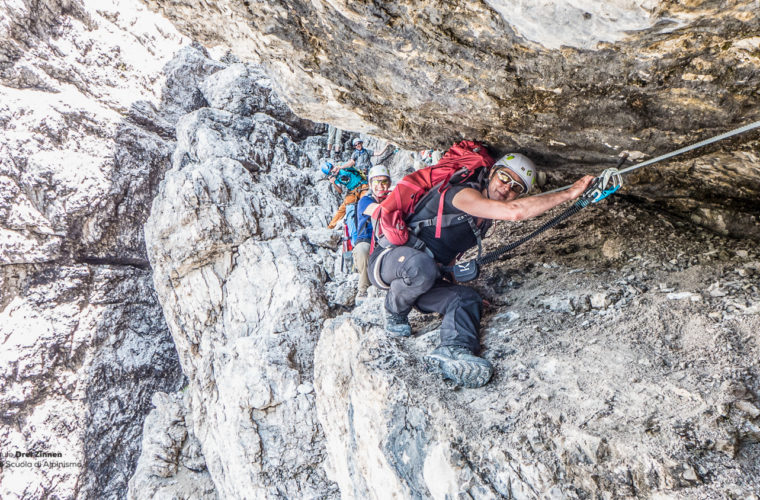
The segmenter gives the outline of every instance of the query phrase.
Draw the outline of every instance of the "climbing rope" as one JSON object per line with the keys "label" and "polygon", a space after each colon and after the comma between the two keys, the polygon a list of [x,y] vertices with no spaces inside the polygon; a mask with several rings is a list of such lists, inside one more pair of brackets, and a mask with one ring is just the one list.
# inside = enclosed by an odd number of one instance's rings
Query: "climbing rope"
{"label": "climbing rope", "polygon": [[[589,205],[601,201],[620,189],[623,183],[622,175],[642,167],[650,165],[699,148],[746,132],[760,127],[760,120],[730,131],[632,166],[621,170],[620,168],[629,155],[625,152],[619,159],[616,168],[607,169],[594,179],[590,185],[572,206],[528,235],[516,241],[498,248],[477,258],[457,265],[443,267],[444,272],[451,272],[456,280],[460,282],[466,282],[476,279],[479,274],[480,267],[493,262],[503,255],[570,217]],[[557,189],[538,194],[540,195],[563,191],[573,186],[569,185]]]}

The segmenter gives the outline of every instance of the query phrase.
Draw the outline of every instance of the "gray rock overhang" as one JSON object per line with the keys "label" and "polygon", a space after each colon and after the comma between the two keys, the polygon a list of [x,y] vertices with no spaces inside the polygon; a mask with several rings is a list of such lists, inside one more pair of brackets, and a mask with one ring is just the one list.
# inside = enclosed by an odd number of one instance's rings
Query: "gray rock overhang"
{"label": "gray rock overhang", "polygon": [[[461,138],[483,140],[498,153],[515,150],[531,155],[550,172],[550,180],[562,186],[579,173],[596,173],[613,164],[622,151],[644,160],[760,119],[760,19],[751,1],[730,5],[679,5],[656,1],[588,3],[586,7],[555,2],[528,15],[518,1],[463,2],[447,5],[428,2],[395,1],[369,5],[337,2],[262,2],[250,4],[222,1],[202,10],[199,2],[149,0],[145,3],[172,19],[179,28],[204,44],[225,46],[242,59],[260,61],[268,68],[279,94],[296,113],[305,118],[377,135],[413,150],[428,147],[446,148]],[[630,175],[623,195],[658,206],[724,234],[760,239],[760,170],[757,152],[760,134],[753,133]]]}

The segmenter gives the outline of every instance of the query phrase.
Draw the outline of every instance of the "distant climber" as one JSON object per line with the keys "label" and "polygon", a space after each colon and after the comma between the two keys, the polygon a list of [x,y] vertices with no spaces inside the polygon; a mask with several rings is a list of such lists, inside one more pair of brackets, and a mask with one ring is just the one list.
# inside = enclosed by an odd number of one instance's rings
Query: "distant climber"
{"label": "distant climber", "polygon": [[370,244],[373,230],[370,217],[378,203],[383,201],[390,193],[391,179],[388,169],[383,165],[376,165],[370,169],[368,177],[370,191],[359,200],[357,207],[357,231],[353,251],[353,263],[359,275],[358,290],[355,303],[359,303],[367,297],[367,290],[370,284],[367,272],[367,267],[370,250]]}
{"label": "distant climber", "polygon": [[348,226],[349,234],[356,234],[357,226],[357,203],[369,190],[366,179],[362,174],[352,167],[336,169],[330,163],[326,163],[322,168],[322,172],[326,174],[338,189],[346,191],[344,199],[342,203],[332,218],[327,227],[333,230],[341,220],[346,216],[346,223]]}
{"label": "distant climber", "polygon": [[328,124],[327,148],[327,152],[326,156],[331,159],[337,158],[340,152],[342,144],[342,139],[343,131],[335,126]]}
{"label": "distant climber", "polygon": [[440,268],[454,262],[459,255],[478,244],[494,219],[518,221],[538,216],[557,206],[580,196],[594,178],[586,175],[577,181],[566,191],[539,196],[525,197],[535,184],[536,170],[531,160],[521,154],[508,154],[496,162],[480,180],[451,185],[444,192],[441,206],[441,195],[433,188],[421,199],[406,223],[417,238],[410,237],[407,245],[381,247],[376,244],[370,256],[369,278],[376,287],[388,290],[385,302],[387,332],[394,336],[405,337],[413,333],[407,317],[413,306],[424,313],[438,312],[444,315],[440,331],[440,345],[425,358],[426,364],[434,371],[462,386],[479,387],[487,383],[494,371],[490,362],[478,356],[480,349],[478,335],[480,324],[482,299],[474,289],[442,279]]}
{"label": "distant climber", "polygon": [[384,155],[388,149],[392,147],[392,144],[388,143],[384,149],[378,153],[376,153],[372,150],[366,149],[363,146],[363,142],[361,138],[356,138],[351,142],[354,149],[351,159],[341,166],[342,168],[346,168],[354,166],[366,176],[369,170],[372,166],[372,157],[380,157]]}
{"label": "distant climber", "polygon": [[442,156],[442,152],[438,150],[426,149],[418,152],[415,156],[415,169],[424,168],[425,166],[429,166],[437,164],[440,160]]}

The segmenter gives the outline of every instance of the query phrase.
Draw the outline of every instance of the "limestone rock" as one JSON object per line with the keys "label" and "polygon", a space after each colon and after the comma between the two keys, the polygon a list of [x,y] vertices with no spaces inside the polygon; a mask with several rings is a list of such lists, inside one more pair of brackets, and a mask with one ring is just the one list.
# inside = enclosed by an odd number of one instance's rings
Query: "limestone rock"
{"label": "limestone rock", "polygon": [[152,398],[155,408],[145,420],[142,442],[142,452],[134,475],[130,481],[129,500],[168,498],[180,498],[204,500],[217,499],[214,485],[207,471],[200,449],[200,444],[192,433],[192,424],[188,422],[186,393],[177,393],[170,395],[158,392]]}
{"label": "limestone rock", "polygon": [[0,24],[0,121],[4,128],[0,143],[0,360],[0,447],[4,453],[49,454],[41,459],[3,458],[3,462],[28,460],[31,467],[3,467],[0,494],[3,499],[60,498],[123,498],[140,450],[140,436],[153,392],[177,390],[182,380],[178,359],[154,291],[141,230],[159,179],[167,165],[172,148],[173,126],[158,107],[164,81],[161,68],[186,41],[166,22],[141,7],[120,2],[48,1],[38,2],[3,2]]}
{"label": "limestone rock", "polygon": [[[334,268],[336,235],[320,230],[339,200],[316,167],[319,145],[306,137],[314,125],[298,131],[299,119],[285,112],[258,68],[235,64],[204,80],[200,85],[209,102],[226,109],[206,107],[182,116],[177,125],[177,143],[172,164],[160,186],[144,231],[156,287],[188,381],[186,410],[206,464],[220,498],[309,497],[333,496],[336,490],[322,470],[325,454],[311,390],[313,350],[321,323],[330,311],[323,295],[329,271]],[[135,498],[146,496],[142,480],[136,478],[130,491]]]}
{"label": "limestone rock", "polygon": [[[411,313],[414,335],[407,339],[390,339],[382,329],[382,297],[367,300],[353,311],[326,321],[315,354],[315,387],[317,407],[330,457],[328,472],[346,497],[379,498],[392,494],[402,498],[491,497],[542,498],[548,497],[639,496],[710,499],[730,491],[736,496],[751,495],[759,486],[757,430],[757,315],[725,314],[715,321],[708,313],[725,308],[729,296],[713,297],[706,290],[719,274],[722,282],[735,282],[732,292],[751,302],[760,297],[760,291],[738,273],[742,263],[760,258],[751,241],[732,249],[730,241],[662,218],[653,222],[648,211],[625,203],[627,217],[621,217],[617,203],[602,213],[582,212],[561,234],[528,244],[503,261],[483,268],[481,278],[472,284],[487,301],[481,333],[483,356],[494,364],[494,378],[485,387],[473,390],[453,388],[424,370],[423,356],[435,347],[439,338],[435,316]],[[600,254],[600,246],[618,233],[629,236],[620,240],[620,251],[634,260],[588,259]],[[600,296],[615,298],[603,309],[567,308],[598,288]],[[713,246],[736,256],[722,262],[717,251],[692,267],[683,266]],[[499,242],[515,230],[513,222],[496,223],[492,237]],[[678,290],[703,299],[699,301],[668,299],[676,284]],[[521,230],[528,233],[542,222],[529,220]],[[547,265],[535,265],[538,257]]]}
{"label": "limestone rock", "polygon": [[[236,63],[216,72],[204,81],[201,90],[209,107],[230,112],[236,115],[251,115],[255,113],[264,113],[280,122],[291,126],[290,133],[300,139],[308,135],[313,135],[315,124],[297,117],[273,89],[273,84],[270,78],[264,73],[263,68],[240,63]],[[252,93],[251,86],[256,89]]]}
{"label": "limestone rock", "polygon": [[[495,316],[485,326],[486,357],[497,367],[494,379],[482,389],[472,390],[448,388],[438,377],[424,372],[423,355],[435,346],[437,330],[404,340],[392,339],[383,331],[379,299],[370,299],[353,312],[326,322],[315,353],[315,386],[318,415],[324,429],[329,457],[328,475],[339,484],[343,497],[358,498],[443,498],[464,496],[533,498],[606,495],[618,496],[671,494],[678,498],[710,498],[732,483],[737,493],[752,491],[759,478],[752,458],[735,458],[735,432],[746,443],[754,443],[756,426],[746,419],[751,403],[738,402],[725,423],[715,429],[710,404],[722,395],[713,389],[700,394],[693,378],[669,379],[666,372],[641,359],[630,359],[624,341],[575,348],[562,342],[548,353],[540,342],[530,342],[535,332],[503,327]],[[744,472],[736,472],[728,462],[714,455],[714,451],[726,452]],[[520,345],[518,353],[504,355],[504,344]],[[705,406],[693,406],[687,412],[683,402],[704,400]]]}
{"label": "limestone rock", "polygon": [[176,123],[179,118],[187,113],[206,106],[207,102],[199,85],[207,77],[223,69],[225,65],[212,59],[200,44],[195,43],[191,46],[182,48],[174,58],[167,63],[163,70],[166,75],[166,91],[162,94],[160,105],[163,113],[169,122]]}
{"label": "limestone rock", "polygon": [[[542,5],[540,24],[517,3],[318,3],[150,2],[206,44],[225,44],[236,53],[216,60],[197,42],[168,57],[185,42],[164,21],[129,11],[127,2],[10,1],[0,24],[0,122],[4,127],[0,157],[0,395],[2,451],[61,451],[73,467],[3,468],[0,497],[227,498],[605,497],[750,498],[760,489],[758,319],[760,255],[755,244],[723,235],[752,235],[757,225],[757,136],[630,176],[627,194],[595,206],[487,268],[473,285],[484,297],[483,354],[497,367],[493,381],[482,389],[462,391],[425,372],[419,360],[437,344],[437,316],[412,313],[415,337],[393,341],[382,332],[382,295],[375,290],[350,314],[355,278],[338,271],[339,234],[323,228],[340,201],[318,169],[324,144],[321,127],[287,110],[361,131],[366,145],[378,151],[386,144],[368,131],[413,148],[444,147],[459,137],[486,139],[498,150],[518,149],[537,157],[555,185],[612,162],[623,147],[643,159],[754,117],[757,100],[757,8],[750,1],[723,5],[645,1]],[[532,232],[541,221],[495,224],[486,247]],[[401,148],[387,160],[396,180],[420,157]],[[663,206],[687,216],[679,220],[662,214]],[[137,436],[152,403],[142,442]],[[692,222],[713,228],[717,235],[694,228]],[[548,21],[572,19],[572,29]],[[259,56],[269,68],[248,64]]]}
{"label": "limestone rock", "polygon": [[622,258],[622,243],[620,239],[614,238],[616,239],[610,239],[605,241],[603,245],[601,250],[603,255],[607,258],[612,260]]}

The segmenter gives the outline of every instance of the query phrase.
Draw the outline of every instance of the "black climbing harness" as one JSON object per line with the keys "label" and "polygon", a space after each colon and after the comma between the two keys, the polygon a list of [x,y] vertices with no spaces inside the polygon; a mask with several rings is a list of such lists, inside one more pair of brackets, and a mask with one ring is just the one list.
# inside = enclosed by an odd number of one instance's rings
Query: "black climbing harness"
{"label": "black climbing harness", "polygon": [[[463,263],[444,267],[442,271],[451,273],[458,282],[466,282],[476,279],[482,266],[493,262],[503,255],[570,217],[591,204],[598,203],[617,191],[622,187],[622,175],[642,167],[656,163],[693,150],[760,127],[760,120],[725,133],[621,170],[620,168],[628,157],[627,153],[621,156],[616,167],[607,169],[599,176],[595,178],[589,186],[573,205],[563,212],[550,220],[528,235],[514,242],[496,249],[481,256],[479,247],[478,257]],[[562,191],[572,187],[568,185],[539,195]]]}

